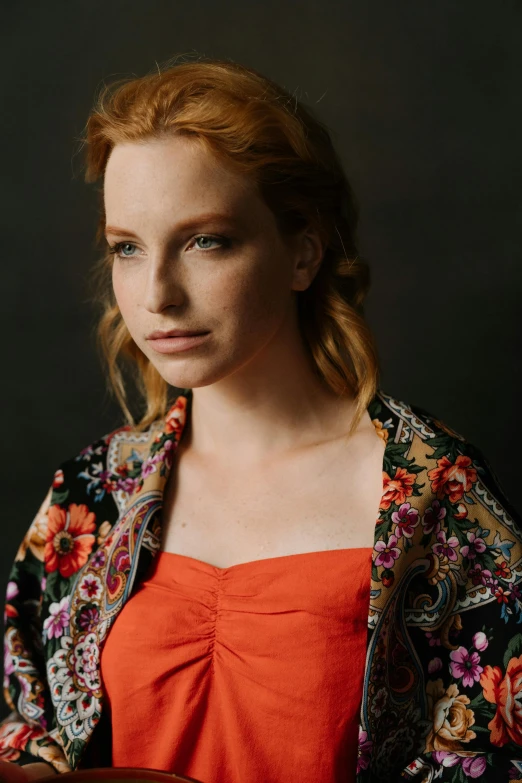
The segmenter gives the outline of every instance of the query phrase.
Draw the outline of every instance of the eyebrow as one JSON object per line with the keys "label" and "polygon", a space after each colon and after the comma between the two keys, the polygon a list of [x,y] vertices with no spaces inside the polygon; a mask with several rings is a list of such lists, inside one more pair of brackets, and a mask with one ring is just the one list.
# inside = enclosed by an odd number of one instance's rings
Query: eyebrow
{"label": "eyebrow", "polygon": [[[224,220],[235,223],[237,219],[234,215],[223,213],[206,213],[193,218],[191,218],[179,224],[176,228],[177,231],[187,230],[203,223],[218,220]],[[121,227],[115,226],[107,225],[104,231],[105,237],[109,234],[131,236],[138,239],[138,235],[132,231]]]}

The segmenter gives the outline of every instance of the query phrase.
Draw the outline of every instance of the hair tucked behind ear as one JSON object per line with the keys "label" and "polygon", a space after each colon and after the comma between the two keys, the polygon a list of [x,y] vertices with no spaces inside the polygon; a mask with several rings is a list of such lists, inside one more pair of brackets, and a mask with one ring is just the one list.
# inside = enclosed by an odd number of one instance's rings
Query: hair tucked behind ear
{"label": "hair tucked behind ear", "polygon": [[[326,248],[320,268],[308,290],[297,292],[300,331],[312,357],[316,373],[337,395],[353,394],[357,400],[352,432],[375,394],[378,386],[378,362],[375,341],[364,319],[363,302],[371,283],[367,262],[358,255],[356,244],[358,212],[356,201],[326,127],[305,106],[277,84],[252,69],[231,61],[198,57],[193,61],[167,62],[143,77],[120,79],[100,90],[85,127],[86,163],[85,179],[88,183],[103,179],[108,157],[115,144],[158,138],[175,133],[197,139],[231,168],[255,181],[267,205],[272,211],[282,234],[289,235],[307,226],[317,230]],[[108,368],[109,389],[114,393],[129,424],[141,431],[167,413],[170,387],[131,338],[113,295],[111,276],[113,257],[105,246],[94,270],[95,297],[103,309],[96,329],[98,344]],[[129,408],[128,386],[123,373],[125,365],[147,406],[143,416],[136,422]],[[104,244],[105,215],[102,190],[99,191],[100,215],[96,241]]]}

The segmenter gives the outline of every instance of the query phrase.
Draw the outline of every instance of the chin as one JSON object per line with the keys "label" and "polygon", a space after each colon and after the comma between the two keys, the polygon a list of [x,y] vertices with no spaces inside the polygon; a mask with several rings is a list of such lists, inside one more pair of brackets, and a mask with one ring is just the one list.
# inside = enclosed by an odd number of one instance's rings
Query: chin
{"label": "chin", "polygon": [[190,389],[208,386],[214,384],[230,374],[222,369],[209,370],[205,371],[202,367],[198,370],[195,366],[182,369],[179,367],[170,367],[166,364],[161,367],[155,365],[159,373],[169,385],[178,388],[186,388]]}

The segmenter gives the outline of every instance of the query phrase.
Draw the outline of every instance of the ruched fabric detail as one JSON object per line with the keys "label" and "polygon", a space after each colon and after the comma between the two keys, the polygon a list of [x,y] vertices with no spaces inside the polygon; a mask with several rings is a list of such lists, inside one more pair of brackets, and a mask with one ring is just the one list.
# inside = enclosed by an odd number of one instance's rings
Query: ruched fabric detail
{"label": "ruched fabric detail", "polygon": [[298,783],[346,783],[355,780],[359,716],[366,648],[372,548],[317,551],[264,559],[220,568],[184,555],[160,551],[144,579],[122,609],[108,635],[101,655],[101,673],[111,718],[113,740],[112,765],[150,768],[189,776],[205,783]]}

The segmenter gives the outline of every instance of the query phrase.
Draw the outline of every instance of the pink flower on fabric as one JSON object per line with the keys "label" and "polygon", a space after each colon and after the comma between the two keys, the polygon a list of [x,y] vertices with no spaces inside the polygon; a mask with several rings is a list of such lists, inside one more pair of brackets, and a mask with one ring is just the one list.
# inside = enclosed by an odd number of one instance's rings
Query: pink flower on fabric
{"label": "pink flower on fabric", "polygon": [[432,504],[426,511],[423,517],[423,530],[425,534],[430,534],[433,532],[438,533],[440,529],[440,523],[445,518],[447,511],[441,504],[439,500],[435,499]]}
{"label": "pink flower on fabric", "polygon": [[[6,641],[4,639],[4,677],[7,677],[15,671],[13,660],[10,649]],[[8,679],[7,682],[4,678],[4,686],[8,684]]]}
{"label": "pink flower on fabric", "polygon": [[374,547],[375,550],[378,554],[375,560],[375,565],[378,566],[382,565],[387,569],[392,568],[396,559],[398,559],[401,553],[399,548],[396,547],[398,540],[396,536],[392,534],[390,536],[387,544],[381,540],[377,541]]}
{"label": "pink flower on fabric", "polygon": [[466,776],[472,778],[478,778],[482,776],[486,768],[486,760],[484,756],[475,756],[463,757],[455,753],[444,751],[434,751],[433,758],[444,767],[453,767],[460,764]]}
{"label": "pink flower on fabric", "polygon": [[14,598],[19,594],[19,589],[17,583],[14,581],[9,581],[7,585],[6,594],[6,601],[10,601]]}
{"label": "pink flower on fabric", "polygon": [[103,549],[99,549],[95,554],[92,559],[91,563],[93,567],[97,569],[102,568],[106,561],[106,554]]}
{"label": "pink flower on fabric", "polygon": [[65,596],[59,603],[55,602],[51,603],[49,609],[50,615],[44,620],[43,627],[47,632],[48,639],[53,637],[57,638],[63,635],[64,629],[68,626],[70,617],[69,612],[69,596]]}
{"label": "pink flower on fabric", "polygon": [[474,634],[472,641],[474,646],[478,651],[483,652],[488,646],[488,640],[486,635],[482,632],[478,632]]}
{"label": "pink flower on fabric", "polygon": [[467,757],[462,760],[462,767],[466,776],[473,778],[480,778],[486,770],[486,760],[484,756],[477,756],[473,757]]}
{"label": "pink flower on fabric", "polygon": [[118,479],[116,483],[117,489],[122,490],[127,493],[130,494],[134,492],[138,486],[139,480],[138,478],[132,478],[128,477],[124,479]]}
{"label": "pink flower on fabric", "polygon": [[436,536],[438,543],[433,545],[432,548],[433,552],[442,556],[446,556],[448,560],[457,561],[457,555],[456,551],[459,542],[456,536],[452,536],[448,539],[446,539],[446,532],[441,530],[437,534]]}
{"label": "pink flower on fabric", "polygon": [[436,657],[432,659],[431,659],[428,664],[428,673],[432,674],[442,669],[443,665],[442,661],[440,657]]}
{"label": "pink flower on fabric", "polygon": [[360,728],[359,727],[358,748],[357,774],[362,770],[367,769],[370,759],[370,755],[372,748],[373,742],[367,738],[367,733]]}
{"label": "pink flower on fabric", "polygon": [[462,677],[462,683],[464,687],[472,687],[474,683],[479,681],[483,668],[480,664],[480,657],[477,652],[469,653],[464,647],[460,646],[457,650],[451,651],[450,656],[451,661],[450,668],[452,675],[456,678]]}
{"label": "pink flower on fabric", "polygon": [[31,695],[32,689],[31,684],[29,680],[25,678],[21,678],[19,681],[24,699],[30,700],[29,699]]}
{"label": "pink flower on fabric", "polygon": [[461,757],[454,753],[446,751],[434,751],[433,754],[433,758],[444,767],[452,767],[457,765],[461,761]]}
{"label": "pink flower on fabric", "polygon": [[441,640],[439,635],[437,631],[433,632],[425,632],[425,635],[429,642],[430,647],[431,646],[441,646]]}
{"label": "pink flower on fabric", "polygon": [[408,538],[412,537],[414,532],[414,528],[419,524],[419,512],[415,509],[411,508],[411,503],[402,503],[397,511],[393,512],[391,516],[393,522],[396,523],[396,533],[397,537],[401,537],[403,535]]}
{"label": "pink flower on fabric", "polygon": [[468,578],[471,578],[472,584],[476,586],[481,585],[487,586],[489,582],[492,577],[492,572],[488,569],[482,569],[482,566],[477,562],[472,569],[471,567],[468,572]]}
{"label": "pink flower on fabric", "polygon": [[470,531],[467,533],[467,537],[469,544],[465,545],[461,548],[461,553],[463,557],[467,557],[471,559],[475,558],[479,553],[483,553],[486,549],[486,545],[483,539],[479,537],[474,533]]}
{"label": "pink flower on fabric", "polygon": [[141,474],[144,479],[149,475],[157,471],[156,463],[158,460],[153,457],[144,461],[141,468]]}

